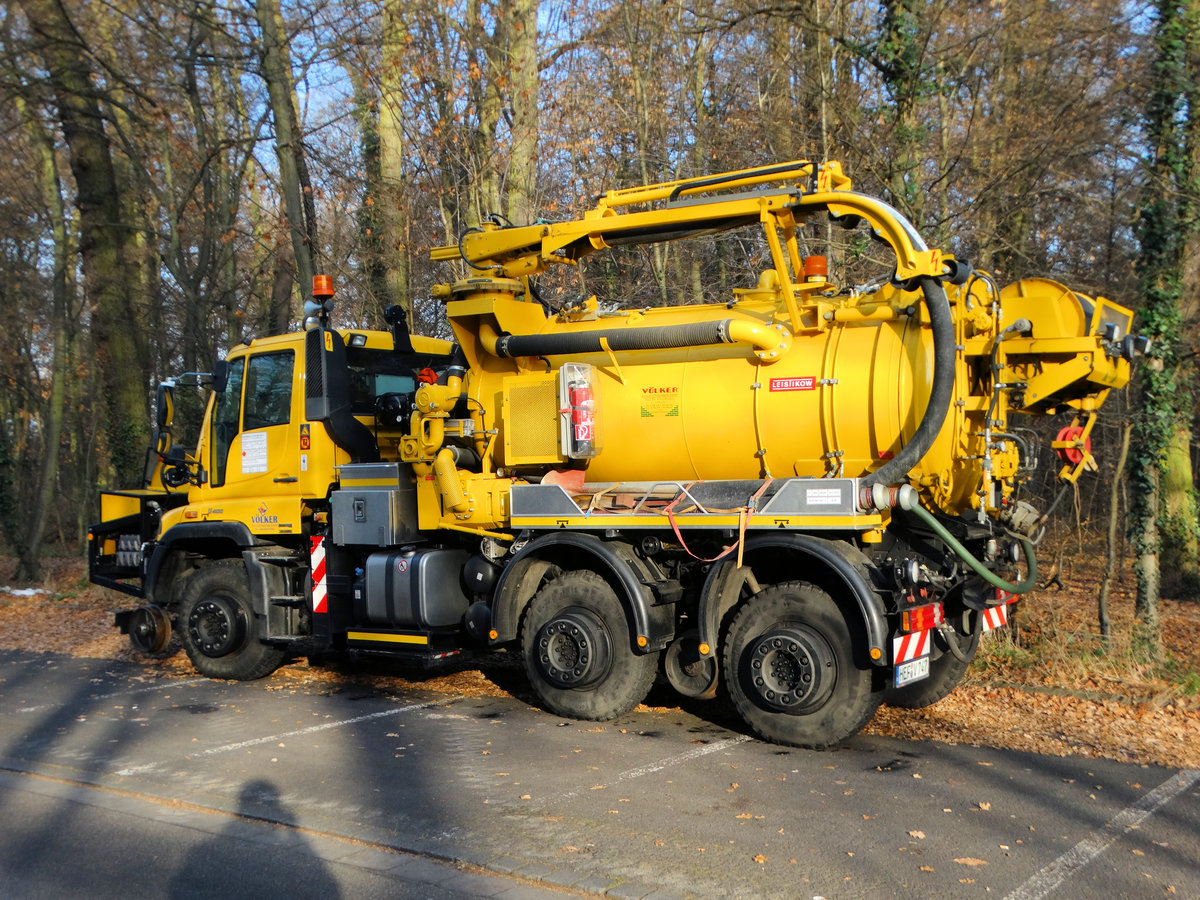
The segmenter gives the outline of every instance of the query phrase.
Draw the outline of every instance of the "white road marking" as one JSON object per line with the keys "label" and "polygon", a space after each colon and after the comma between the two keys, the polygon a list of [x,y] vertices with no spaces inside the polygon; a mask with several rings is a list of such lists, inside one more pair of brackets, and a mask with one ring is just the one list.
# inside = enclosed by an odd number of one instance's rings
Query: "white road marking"
{"label": "white road marking", "polygon": [[1061,885],[1066,879],[1100,855],[1120,837],[1132,830],[1178,795],[1200,781],[1200,770],[1184,770],[1176,774],[1117,815],[1104,831],[1097,831],[1030,878],[1021,886],[1006,896],[1006,900],[1042,900]]}
{"label": "white road marking", "polygon": [[[751,740],[750,736],[740,736],[704,745],[678,755],[623,772],[615,778],[610,780],[609,784],[617,784],[667,769],[671,767]],[[532,803],[530,808],[540,808],[551,802],[564,800],[590,792],[591,788],[564,792]]]}
{"label": "white road marking", "polygon": [[[97,701],[170,689],[174,687],[182,687],[209,681],[205,677],[185,680],[170,680],[146,687],[127,690],[114,691],[106,694],[91,695],[85,699],[91,701]],[[63,704],[45,704],[36,706],[24,707],[15,710],[19,713],[31,713],[51,708],[60,709]]]}
{"label": "white road marking", "polygon": [[[189,760],[203,758],[269,743],[276,743],[297,737],[384,718],[437,706],[443,706],[466,698],[454,697],[389,709],[353,718],[324,723],[288,732],[237,742],[187,754],[185,758]],[[141,774],[160,768],[164,763],[154,762],[141,765],[123,768],[113,774],[123,777]]]}

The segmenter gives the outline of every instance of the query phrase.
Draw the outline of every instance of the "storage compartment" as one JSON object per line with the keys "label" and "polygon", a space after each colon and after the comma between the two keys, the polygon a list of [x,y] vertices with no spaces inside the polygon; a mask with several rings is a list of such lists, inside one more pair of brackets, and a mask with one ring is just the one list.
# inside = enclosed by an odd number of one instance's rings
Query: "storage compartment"
{"label": "storage compartment", "polygon": [[331,493],[332,509],[332,541],[338,545],[359,545],[390,546],[414,539],[417,534],[417,514],[416,491],[410,466],[398,463],[346,464],[338,467],[340,487]]}
{"label": "storage compartment", "polygon": [[469,554],[461,550],[417,550],[408,552],[374,553],[367,558],[363,574],[354,584],[355,608],[358,620],[372,625],[429,630],[459,627],[470,600],[461,585],[461,572]]}

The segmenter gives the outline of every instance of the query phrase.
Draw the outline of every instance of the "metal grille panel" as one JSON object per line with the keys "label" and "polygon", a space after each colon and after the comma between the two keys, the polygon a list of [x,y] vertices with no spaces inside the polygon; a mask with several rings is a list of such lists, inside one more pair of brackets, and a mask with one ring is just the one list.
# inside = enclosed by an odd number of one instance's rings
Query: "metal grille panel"
{"label": "metal grille panel", "polygon": [[537,378],[525,376],[505,380],[505,457],[507,465],[555,463],[563,460],[558,444],[558,416],[557,379],[553,374]]}

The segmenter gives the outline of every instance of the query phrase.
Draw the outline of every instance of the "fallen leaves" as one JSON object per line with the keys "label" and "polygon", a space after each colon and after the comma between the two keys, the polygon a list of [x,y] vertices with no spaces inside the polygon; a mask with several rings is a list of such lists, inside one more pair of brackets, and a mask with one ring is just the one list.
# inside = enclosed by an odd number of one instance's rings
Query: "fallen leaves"
{"label": "fallen leaves", "polygon": [[[1059,685],[1034,672],[1022,686],[968,683],[927,709],[913,711],[883,706],[867,729],[867,733],[909,739],[931,739],[949,743],[961,742],[1050,755],[1096,757],[1190,769],[1200,768],[1200,700],[1175,697],[1166,682],[1154,682],[1148,670],[1139,684],[1114,683],[1099,674],[1088,675],[1086,684]],[[45,651],[83,658],[117,659],[142,665],[156,674],[194,674],[184,653],[177,652],[155,660],[136,654],[112,625],[112,609],[127,605],[125,600],[86,582],[86,560],[47,556],[43,561],[48,593],[26,596],[0,592],[0,649]],[[1200,668],[1200,604],[1164,600],[1161,615],[1164,642],[1174,657],[1187,667]],[[280,669],[269,687],[345,682],[347,677],[360,678],[376,686],[399,689],[415,684],[399,676],[374,672],[366,665],[309,666],[301,662]],[[512,669],[514,658],[497,655],[477,667],[447,672],[419,682],[420,689],[463,696],[510,696],[491,674],[496,668]],[[1026,602],[1024,628],[1036,627],[1038,616],[1077,617],[1069,626],[1084,632],[1095,624],[1087,618],[1092,585],[1081,582],[1060,593],[1040,595]],[[580,733],[601,733],[605,726],[593,726]],[[562,721],[556,727],[577,727],[578,723]],[[1004,672],[1015,681],[1019,673]]]}
{"label": "fallen leaves", "polygon": [[988,865],[988,861],[973,857],[960,857],[954,859],[954,862],[963,865],[973,867],[984,866]]}

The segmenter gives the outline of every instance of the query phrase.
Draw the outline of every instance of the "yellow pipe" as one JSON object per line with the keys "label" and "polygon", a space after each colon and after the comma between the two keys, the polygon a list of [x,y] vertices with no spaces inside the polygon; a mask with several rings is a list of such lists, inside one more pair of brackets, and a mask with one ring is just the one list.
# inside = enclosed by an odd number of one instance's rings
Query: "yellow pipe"
{"label": "yellow pipe", "polygon": [[[729,343],[751,344],[757,356],[765,362],[772,362],[782,357],[788,348],[791,335],[785,328],[767,326],[753,321],[742,319],[730,319],[725,321],[725,332]],[[477,332],[483,349],[490,354],[498,357],[502,355],[498,347],[499,334],[490,322],[484,321],[479,323]],[[611,361],[615,363],[615,354],[623,351],[610,348],[605,340],[600,338],[601,352],[605,352]],[[635,326],[625,330],[636,334],[638,330]]]}
{"label": "yellow pipe", "polygon": [[869,308],[841,308],[825,314],[826,319],[836,322],[846,323],[876,321],[891,321],[900,317],[901,311],[887,305],[880,305]]}
{"label": "yellow pipe", "polygon": [[755,349],[756,355],[765,362],[771,362],[777,360],[787,351],[790,334],[785,330],[774,327],[769,327],[746,320],[733,319],[727,322],[727,332],[731,341],[751,344]]}
{"label": "yellow pipe", "polygon": [[448,508],[457,513],[464,513],[470,510],[470,502],[463,489],[453,457],[452,451],[448,448],[443,448],[436,456],[433,465],[435,480]]}

